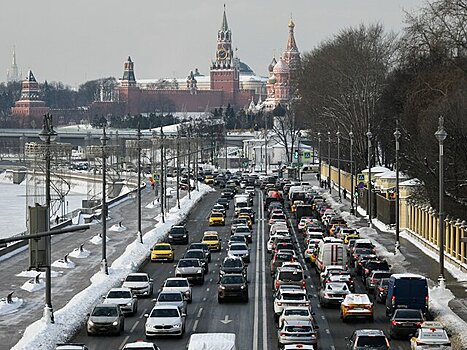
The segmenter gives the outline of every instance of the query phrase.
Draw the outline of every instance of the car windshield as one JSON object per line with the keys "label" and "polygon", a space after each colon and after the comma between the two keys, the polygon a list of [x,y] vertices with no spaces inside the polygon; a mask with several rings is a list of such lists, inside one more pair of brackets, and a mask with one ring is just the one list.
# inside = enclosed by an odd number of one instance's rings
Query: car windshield
{"label": "car windshield", "polygon": [[235,251],[240,251],[247,250],[247,247],[245,245],[241,244],[233,244],[230,246],[230,250]]}
{"label": "car windshield", "polygon": [[203,249],[203,251],[206,247],[207,248],[204,244],[200,243],[192,243],[189,248],[190,249]]}
{"label": "car windshield", "polygon": [[166,287],[187,287],[189,286],[189,282],[186,280],[167,280],[165,284]]}
{"label": "car windshield", "polygon": [[243,233],[247,232],[249,233],[250,231],[248,227],[242,226],[238,226],[235,231],[236,233],[240,233],[244,232]]}
{"label": "car windshield", "polygon": [[397,309],[394,314],[394,318],[397,319],[421,319],[423,318],[420,310],[401,309]]}
{"label": "car windshield", "polygon": [[301,281],[303,278],[303,274],[299,272],[295,271],[281,271],[279,274],[278,279],[282,281],[296,281],[294,282]]}
{"label": "car windshield", "polygon": [[205,237],[204,235],[204,240],[209,241],[217,241],[218,239],[218,237],[217,236],[207,235]]}
{"label": "car windshield", "polygon": [[223,214],[222,213],[214,212],[212,214],[211,212],[211,217],[215,217],[215,218],[219,217],[223,217]]}
{"label": "car windshield", "polygon": [[178,264],[178,267],[199,267],[200,265],[199,261],[194,259],[180,260]]}
{"label": "car windshield", "polygon": [[357,342],[357,346],[364,347],[385,347],[387,346],[387,342],[385,337],[383,336],[359,336]]}
{"label": "car windshield", "polygon": [[182,295],[179,293],[160,293],[157,299],[159,301],[182,301],[183,299]]}
{"label": "car windshield", "polygon": [[148,277],[145,275],[128,275],[126,279],[127,282],[146,282],[148,281]]}
{"label": "car windshield", "polygon": [[226,275],[221,278],[221,284],[242,284],[244,283],[244,279],[242,276],[238,276]]}
{"label": "car windshield", "polygon": [[132,297],[130,291],[110,291],[107,296],[107,298],[111,299],[113,298],[117,299],[118,298],[130,298]]}
{"label": "car windshield", "polygon": [[178,309],[154,309],[151,314],[150,317],[179,317]]}
{"label": "car windshield", "polygon": [[227,259],[226,261],[225,259],[223,266],[226,267],[242,267],[242,261],[238,259]]}
{"label": "car windshield", "polygon": [[299,325],[301,326],[286,326],[285,329],[287,332],[296,333],[308,333],[312,332],[312,328],[309,326],[303,326]]}
{"label": "car windshield", "polygon": [[92,313],[92,316],[103,317],[109,317],[118,316],[118,311],[116,307],[95,307]]}
{"label": "car windshield", "polygon": [[305,295],[303,294],[287,293],[283,293],[282,296],[283,300],[300,301],[306,300],[305,299]]}
{"label": "car windshield", "polygon": [[245,242],[245,240],[244,236],[240,236],[234,235],[235,236],[231,236],[229,240],[231,241],[229,242]]}
{"label": "car windshield", "polygon": [[183,227],[172,227],[170,232],[173,234],[175,233],[176,234],[184,234],[185,232],[185,228]]}
{"label": "car windshield", "polygon": [[305,317],[309,316],[309,311],[306,309],[285,309],[284,314],[286,316],[301,316]]}
{"label": "car windshield", "polygon": [[156,245],[152,248],[155,250],[171,250],[171,247],[167,245]]}
{"label": "car windshield", "polygon": [[205,255],[203,251],[188,251],[185,253],[185,257],[188,258],[195,258],[202,259],[206,256]]}

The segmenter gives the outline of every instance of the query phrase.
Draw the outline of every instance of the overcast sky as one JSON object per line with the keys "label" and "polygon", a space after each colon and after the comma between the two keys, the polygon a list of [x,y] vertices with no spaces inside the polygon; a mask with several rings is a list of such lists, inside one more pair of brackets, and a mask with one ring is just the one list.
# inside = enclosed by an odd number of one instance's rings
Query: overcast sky
{"label": "overcast sky", "polygon": [[287,24],[291,13],[295,22],[297,44],[301,52],[309,51],[322,41],[331,37],[344,27],[355,26],[361,23],[383,22],[385,29],[400,32],[404,25],[404,10],[412,11],[423,4],[424,0],[199,0],[50,0],[32,1],[2,0],[0,18],[0,81],[6,81],[6,72],[11,63],[12,48],[16,46],[18,64],[24,74],[31,68],[39,81],[60,81],[76,87],[85,81],[108,76],[121,77],[123,70],[123,63],[129,54],[135,63],[136,78],[184,77],[197,66],[202,74],[208,73],[210,63],[215,53],[217,31],[220,27],[224,2],[226,3],[228,20],[232,33],[234,47],[238,48],[237,55],[258,74],[265,75],[273,53],[281,53],[286,43],[288,31]]}

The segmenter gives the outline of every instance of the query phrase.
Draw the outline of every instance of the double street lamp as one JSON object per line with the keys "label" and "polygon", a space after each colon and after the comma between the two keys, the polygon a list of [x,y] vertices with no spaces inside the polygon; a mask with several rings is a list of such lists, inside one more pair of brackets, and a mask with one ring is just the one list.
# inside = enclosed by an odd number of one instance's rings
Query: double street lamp
{"label": "double street lamp", "polygon": [[341,178],[340,159],[340,138],[341,134],[339,130],[338,130],[336,134],[337,138],[337,157],[338,175],[338,190],[339,202],[342,202],[341,191]]}
{"label": "double street lamp", "polygon": [[[51,184],[51,142],[55,141],[57,134],[53,128],[52,121],[52,115],[45,113],[43,121],[43,127],[39,134],[40,139],[45,143],[45,198],[47,211],[46,224],[46,231],[50,231],[50,218],[51,196],[50,190]],[[46,277],[45,303],[44,314],[47,321],[54,323],[54,319],[51,294],[51,264],[50,260],[51,244],[51,237],[47,236],[45,240],[46,249],[49,253],[48,256],[49,256],[47,264],[45,277]]]}
{"label": "double street lamp", "polygon": [[371,140],[373,135],[372,134],[370,130],[369,126],[366,134],[368,143],[368,197],[368,201],[367,205],[369,222],[369,227],[372,227],[372,212],[371,193],[372,189],[371,174],[371,170],[372,146]]}
{"label": "double street lamp", "polygon": [[401,136],[401,132],[397,126],[394,133],[395,141],[395,147],[396,145],[395,152],[396,150],[395,157],[396,183],[395,196],[396,194],[396,208],[395,212],[396,220],[396,237],[394,254],[396,254],[400,246],[400,237],[399,239],[400,233],[400,209],[399,204],[400,206],[399,191],[399,146],[400,148],[399,140]]}
{"label": "double street lamp", "polygon": [[438,237],[439,245],[439,266],[440,270],[439,281],[439,286],[444,287],[445,278],[444,275],[444,237],[445,233],[444,224],[444,168],[443,162],[444,152],[443,144],[447,136],[447,133],[444,127],[444,117],[440,116],[438,129],[435,133],[435,136],[438,141],[439,145],[439,233],[438,231],[439,239]]}
{"label": "double street lamp", "polygon": [[328,131],[328,182],[329,191],[330,195],[332,193],[331,178],[331,133],[332,132]]}
{"label": "double street lamp", "polygon": [[106,190],[106,160],[107,154],[106,150],[109,137],[106,135],[105,126],[103,128],[103,134],[100,139],[101,144],[102,148],[102,203],[101,207],[102,229],[102,253],[101,268],[101,272],[108,275],[108,267],[106,253],[106,245],[107,215]]}
{"label": "double street lamp", "polygon": [[354,135],[352,131],[352,129],[349,133],[350,145],[350,167],[351,183],[351,187],[350,191],[351,191],[350,195],[351,199],[351,203],[350,214],[354,214],[355,213],[354,208],[354,179],[353,174],[354,170],[353,165],[353,139]]}

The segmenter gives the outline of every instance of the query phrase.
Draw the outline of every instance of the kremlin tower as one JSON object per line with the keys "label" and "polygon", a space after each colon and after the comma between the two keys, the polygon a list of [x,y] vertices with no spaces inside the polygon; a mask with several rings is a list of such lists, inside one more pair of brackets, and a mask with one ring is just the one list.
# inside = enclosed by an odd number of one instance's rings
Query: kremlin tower
{"label": "kremlin tower", "polygon": [[14,106],[11,110],[13,115],[24,117],[30,116],[33,117],[39,117],[45,114],[50,112],[50,108],[46,106],[46,103],[40,99],[40,92],[39,85],[36,80],[31,70],[29,70],[25,80],[22,83],[22,90],[20,100],[16,101]]}

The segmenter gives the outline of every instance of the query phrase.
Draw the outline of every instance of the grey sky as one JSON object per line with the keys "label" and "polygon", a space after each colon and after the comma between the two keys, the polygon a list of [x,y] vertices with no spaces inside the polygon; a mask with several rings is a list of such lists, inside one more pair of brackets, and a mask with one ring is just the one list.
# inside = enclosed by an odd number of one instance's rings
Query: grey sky
{"label": "grey sky", "polygon": [[281,53],[287,41],[287,24],[291,13],[295,22],[297,44],[302,52],[309,51],[320,42],[338,32],[341,28],[366,23],[382,22],[387,30],[400,31],[403,26],[404,17],[403,10],[412,10],[422,5],[424,0],[193,0],[52,0],[31,1],[1,0],[0,21],[0,81],[6,81],[6,71],[10,65],[13,45],[16,46],[18,64],[25,74],[30,67],[39,81],[60,81],[76,86],[88,80],[110,76],[120,77],[123,70],[123,62],[130,54],[135,64],[136,78],[183,77],[197,66],[203,74],[208,73],[210,61],[214,58],[217,31],[221,24],[223,3],[226,2],[228,19],[238,56],[258,74],[265,74],[273,52]]}

